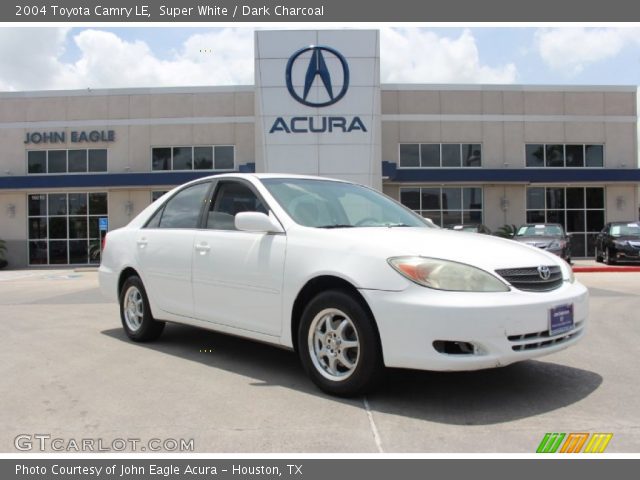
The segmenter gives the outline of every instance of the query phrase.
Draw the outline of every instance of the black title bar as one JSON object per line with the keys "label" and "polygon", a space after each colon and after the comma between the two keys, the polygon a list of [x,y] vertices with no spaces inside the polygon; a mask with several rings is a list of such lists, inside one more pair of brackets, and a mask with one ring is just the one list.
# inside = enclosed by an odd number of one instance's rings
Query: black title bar
{"label": "black title bar", "polygon": [[503,0],[449,0],[445,2],[406,0],[395,0],[388,2],[328,0],[137,0],[16,0],[0,3],[0,22],[7,22],[252,22],[495,22],[636,22],[640,20],[640,4],[626,0],[610,0],[606,2],[591,0],[572,1],[566,0],[547,0],[525,1]]}

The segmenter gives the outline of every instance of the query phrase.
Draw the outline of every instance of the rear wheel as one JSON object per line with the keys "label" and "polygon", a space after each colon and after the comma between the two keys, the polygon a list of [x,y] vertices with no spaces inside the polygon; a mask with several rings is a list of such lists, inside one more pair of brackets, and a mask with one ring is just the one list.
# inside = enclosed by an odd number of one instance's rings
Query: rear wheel
{"label": "rear wheel", "polygon": [[165,322],[157,321],[153,318],[144,286],[141,280],[138,276],[130,276],[124,283],[120,293],[120,311],[123,327],[128,337],[135,341],[142,342],[154,340],[159,337],[165,326]]}
{"label": "rear wheel", "polygon": [[298,351],[304,368],[315,384],[325,392],[340,396],[353,396],[363,394],[372,388],[379,378],[383,368],[381,351],[373,319],[367,309],[362,306],[360,302],[347,293],[340,291],[328,291],[319,294],[310,302],[304,311],[298,334]]}

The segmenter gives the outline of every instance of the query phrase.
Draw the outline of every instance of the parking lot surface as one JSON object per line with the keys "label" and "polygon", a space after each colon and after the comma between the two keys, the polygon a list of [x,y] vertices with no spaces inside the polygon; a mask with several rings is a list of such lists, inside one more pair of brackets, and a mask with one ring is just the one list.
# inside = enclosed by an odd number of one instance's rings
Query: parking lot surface
{"label": "parking lot surface", "polygon": [[135,345],[123,335],[116,303],[110,303],[99,294],[96,272],[67,270],[0,271],[0,379],[0,452],[18,453],[14,442],[18,435],[44,434],[64,441],[57,445],[67,449],[69,440],[100,439],[109,447],[114,439],[140,439],[137,451],[151,439],[193,439],[193,452],[508,452],[533,453],[546,432],[613,432],[607,453],[640,451],[640,392],[638,352],[640,336],[640,273],[584,273],[577,276],[591,290],[590,327],[585,339],[575,347],[541,359],[481,372],[443,373],[390,370],[379,390],[367,397],[346,400],[329,397],[317,390],[305,376],[294,352],[184,326],[168,325],[158,342]]}

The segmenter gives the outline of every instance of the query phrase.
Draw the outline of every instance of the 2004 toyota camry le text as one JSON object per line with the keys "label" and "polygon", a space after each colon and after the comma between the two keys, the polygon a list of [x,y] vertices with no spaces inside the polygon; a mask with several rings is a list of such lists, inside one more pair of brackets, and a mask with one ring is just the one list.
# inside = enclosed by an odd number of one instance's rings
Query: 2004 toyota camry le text
{"label": "2004 toyota camry le text", "polygon": [[99,273],[102,292],[119,300],[124,332],[134,341],[156,340],[168,321],[224,332],[295,349],[311,379],[324,391],[338,395],[357,395],[371,389],[385,366],[429,370],[471,370],[495,367],[556,352],[577,342],[586,331],[588,290],[576,280],[569,265],[557,256],[529,246],[496,237],[443,230],[375,190],[350,182],[314,177],[267,174],[228,174],[199,179],[176,188],[138,214],[126,227],[108,232]]}

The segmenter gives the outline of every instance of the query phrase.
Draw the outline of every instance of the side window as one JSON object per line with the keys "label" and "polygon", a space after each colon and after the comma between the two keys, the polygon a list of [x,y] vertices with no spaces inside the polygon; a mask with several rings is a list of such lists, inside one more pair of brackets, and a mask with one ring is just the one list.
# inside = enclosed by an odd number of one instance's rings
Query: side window
{"label": "side window", "polygon": [[200,216],[201,208],[210,185],[209,183],[201,183],[183,189],[170,199],[166,204],[159,222],[159,228],[197,228]]}
{"label": "side window", "polygon": [[164,206],[157,210],[151,218],[147,223],[144,228],[159,228],[160,220],[162,216],[162,213],[164,209]]}
{"label": "side window", "polygon": [[248,186],[240,182],[221,182],[218,187],[214,202],[211,203],[207,218],[207,228],[221,230],[235,230],[235,216],[237,213],[250,211],[268,214],[268,211],[262,202]]}

